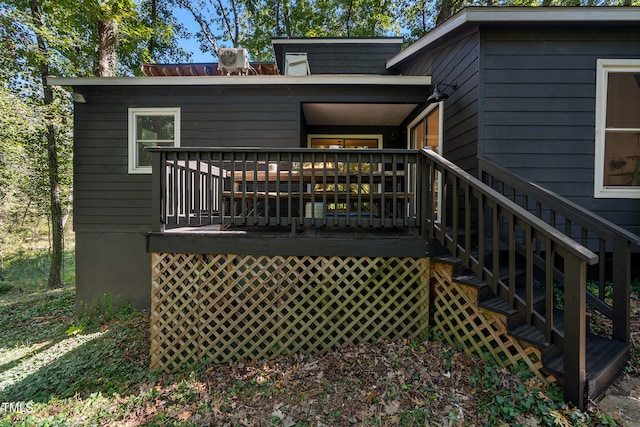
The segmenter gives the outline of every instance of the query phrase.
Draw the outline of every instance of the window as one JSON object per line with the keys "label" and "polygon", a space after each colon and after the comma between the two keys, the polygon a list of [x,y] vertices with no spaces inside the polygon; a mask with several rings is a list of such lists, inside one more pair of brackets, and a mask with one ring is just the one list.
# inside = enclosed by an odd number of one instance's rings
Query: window
{"label": "window", "polygon": [[598,60],[597,74],[595,157],[595,177],[594,196],[616,198],[640,198],[640,60]]}
{"label": "window", "polygon": [[359,135],[361,134],[345,135],[338,134],[336,135],[314,134],[308,136],[308,147],[313,148],[382,148],[382,135],[377,134],[369,135]]}
{"label": "window", "polygon": [[[443,116],[441,113],[442,102],[436,104],[432,104],[408,125],[408,149],[420,149],[429,147],[437,153],[442,155],[443,147]],[[440,171],[436,176],[437,181],[435,198],[436,222],[440,222],[441,218],[441,214],[439,207],[442,203],[442,184]]]}
{"label": "window", "polygon": [[180,108],[129,108],[129,156],[128,165],[129,173],[151,173],[151,154],[145,150],[146,147],[165,146],[172,147],[176,147],[180,146],[179,142],[180,130]]}

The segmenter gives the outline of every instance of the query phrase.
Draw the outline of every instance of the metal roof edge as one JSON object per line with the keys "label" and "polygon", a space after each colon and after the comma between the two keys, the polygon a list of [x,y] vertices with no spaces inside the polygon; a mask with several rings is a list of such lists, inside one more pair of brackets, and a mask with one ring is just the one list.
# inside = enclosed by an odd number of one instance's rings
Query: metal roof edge
{"label": "metal roof edge", "polygon": [[329,37],[325,38],[319,37],[317,38],[275,38],[271,39],[272,45],[279,44],[364,44],[368,43],[373,44],[392,44],[403,43],[404,41],[403,37],[378,37],[346,38],[333,38]]}
{"label": "metal roof edge", "polygon": [[411,45],[386,62],[387,69],[392,67],[405,60],[419,51],[425,48],[447,34],[466,24],[471,23],[481,24],[485,23],[541,23],[539,24],[565,22],[570,23],[617,22],[621,23],[636,22],[640,23],[640,8],[631,6],[625,7],[604,6],[548,7],[521,7],[498,6],[494,7],[470,7],[463,9],[455,14],[447,21],[431,30]]}
{"label": "metal roof edge", "polygon": [[251,75],[249,76],[231,76],[159,77],[80,77],[68,78],[51,76],[47,78],[47,84],[53,86],[184,86],[263,85],[390,85],[406,86],[415,85],[431,85],[431,76],[370,75],[317,75],[295,76],[271,75]]}

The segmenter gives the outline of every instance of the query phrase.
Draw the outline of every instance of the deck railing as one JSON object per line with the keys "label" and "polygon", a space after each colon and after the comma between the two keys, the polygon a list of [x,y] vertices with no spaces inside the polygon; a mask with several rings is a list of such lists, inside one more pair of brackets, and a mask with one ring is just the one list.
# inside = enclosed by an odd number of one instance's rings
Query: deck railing
{"label": "deck railing", "polygon": [[161,231],[167,228],[216,224],[243,226],[257,226],[261,225],[297,227],[305,226],[411,227],[415,227],[420,194],[415,191],[418,152],[405,150],[313,149],[219,148],[153,148],[153,187],[154,231]]}
{"label": "deck railing", "polygon": [[[582,216],[566,212],[543,198],[530,188],[519,194],[515,181],[501,173],[499,178],[513,189],[511,199],[430,150],[350,150],[235,148],[153,148],[153,231],[163,231],[168,228],[217,224],[247,226],[303,226],[410,227],[418,229],[424,238],[438,241],[506,301],[505,311],[518,317],[519,322],[539,333],[543,340],[558,347],[562,353],[565,397],[580,407],[585,406],[587,318],[587,303],[613,319],[613,338],[629,341],[628,279],[629,273],[629,244],[637,244],[637,237],[614,230],[604,231],[602,220],[582,223]],[[614,283],[622,282],[621,289],[614,289],[613,306],[587,291],[588,268],[606,269],[603,250],[599,256],[587,248],[591,234],[596,232],[604,250],[613,249]],[[555,223],[537,212],[550,212],[551,218],[569,218],[572,222],[567,228],[573,231],[575,223],[581,223],[583,240],[577,241],[555,228]],[[532,194],[540,199],[531,211]],[[525,197],[524,205],[515,202]]]}
{"label": "deck railing", "polygon": [[[564,356],[564,369],[565,397],[584,408],[586,353],[586,279],[587,267],[598,263],[598,256],[466,172],[432,151],[424,150],[426,188],[431,208],[424,209],[431,217],[426,218],[428,234],[438,241],[478,276],[491,286],[494,295],[501,295],[507,303],[505,310],[509,313],[518,313],[522,322],[541,331],[546,342],[558,346]],[[558,285],[564,286],[563,319],[559,318],[558,301],[554,291]]]}
{"label": "deck railing", "polygon": [[589,275],[596,287],[595,292],[587,291],[587,303],[612,321],[611,337],[626,343],[630,342],[630,258],[632,246],[640,245],[640,237],[596,215],[571,201],[533,183],[486,159],[480,159],[479,166],[482,180],[497,191],[583,246],[588,247],[599,255],[599,261],[596,266],[591,268]]}

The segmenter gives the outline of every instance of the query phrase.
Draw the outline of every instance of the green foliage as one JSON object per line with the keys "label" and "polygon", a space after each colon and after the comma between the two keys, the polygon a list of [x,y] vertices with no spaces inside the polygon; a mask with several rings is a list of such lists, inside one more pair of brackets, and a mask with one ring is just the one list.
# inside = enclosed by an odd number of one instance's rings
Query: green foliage
{"label": "green foliage", "polygon": [[546,426],[564,425],[579,426],[593,425],[589,415],[564,403],[562,396],[562,390],[554,383],[545,389],[525,386],[528,382],[509,387],[505,387],[501,382],[499,373],[500,369],[494,362],[474,367],[471,380],[479,389],[477,396],[481,399],[479,408],[486,417],[485,426],[512,425],[524,419],[530,418]]}

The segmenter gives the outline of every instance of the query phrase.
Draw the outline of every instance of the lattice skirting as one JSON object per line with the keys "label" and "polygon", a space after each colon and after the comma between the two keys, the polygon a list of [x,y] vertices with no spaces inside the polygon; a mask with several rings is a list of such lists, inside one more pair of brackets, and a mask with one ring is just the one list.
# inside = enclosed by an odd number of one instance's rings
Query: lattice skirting
{"label": "lattice skirting", "polygon": [[310,352],[347,345],[363,341],[405,337],[412,339],[426,339],[429,326],[429,286],[431,277],[429,260],[408,258],[247,256],[153,253],[152,259],[151,364],[152,369],[174,371],[201,361],[224,362],[241,358],[255,359],[272,357],[293,352]]}
{"label": "lattice skirting", "polygon": [[547,378],[539,371],[542,367],[540,351],[536,348],[511,337],[507,332],[505,316],[479,308],[476,288],[452,282],[452,266],[434,261],[433,266],[433,321],[431,328],[433,337],[456,348],[462,348],[465,352],[485,358],[490,357],[503,367],[508,367],[523,363],[543,382],[551,382],[554,378]]}

